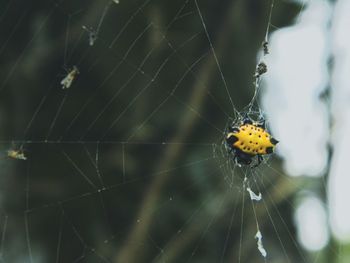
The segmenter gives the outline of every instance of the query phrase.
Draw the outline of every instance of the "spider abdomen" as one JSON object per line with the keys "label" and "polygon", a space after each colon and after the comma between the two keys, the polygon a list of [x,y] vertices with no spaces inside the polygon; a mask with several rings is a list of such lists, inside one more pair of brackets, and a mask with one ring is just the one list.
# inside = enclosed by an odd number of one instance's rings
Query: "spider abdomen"
{"label": "spider abdomen", "polygon": [[227,141],[231,147],[239,150],[245,153],[252,155],[263,155],[272,153],[276,144],[278,141],[273,138],[266,130],[261,127],[251,124],[243,124],[233,131],[227,134]]}

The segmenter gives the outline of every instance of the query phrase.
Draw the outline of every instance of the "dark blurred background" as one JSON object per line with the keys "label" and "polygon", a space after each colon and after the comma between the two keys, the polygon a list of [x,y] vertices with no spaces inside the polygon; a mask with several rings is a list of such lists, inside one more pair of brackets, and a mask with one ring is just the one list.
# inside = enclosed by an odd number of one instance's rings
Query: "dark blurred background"
{"label": "dark blurred background", "polygon": [[[211,42],[207,38],[196,4],[193,0],[169,1],[120,0],[120,2],[80,0],[47,1],[0,0],[0,70],[1,177],[1,261],[6,262],[277,262],[313,262],[315,254],[306,252],[297,240],[293,216],[297,194],[302,185],[315,183],[310,179],[290,178],[284,175],[276,156],[254,170],[237,168],[227,169],[230,163],[221,145],[226,125],[234,113],[211,49],[213,45],[230,93],[237,109],[245,108],[254,93],[253,78],[257,55],[264,39],[269,17],[270,2],[259,0],[198,1]],[[291,25],[302,9],[302,5],[289,1],[276,1],[271,22],[281,28]],[[244,175],[260,177],[253,180],[256,191],[262,191],[264,198],[262,202],[253,205],[242,185]],[[254,213],[255,211],[268,255],[265,261],[259,252],[254,237],[257,231]],[[80,72],[69,89],[63,90],[59,82],[77,65]],[[7,158],[7,150],[22,148],[28,159],[24,161]],[[330,247],[318,255],[317,262],[334,262],[335,253]],[[89,34],[99,28],[94,44],[89,46]],[[270,26],[271,33],[277,28]]]}

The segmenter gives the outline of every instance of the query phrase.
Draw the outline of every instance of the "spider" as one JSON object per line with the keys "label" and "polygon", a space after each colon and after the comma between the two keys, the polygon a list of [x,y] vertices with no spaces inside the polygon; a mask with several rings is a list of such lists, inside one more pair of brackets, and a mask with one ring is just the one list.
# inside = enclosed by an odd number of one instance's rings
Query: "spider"
{"label": "spider", "polygon": [[258,166],[263,160],[263,155],[271,154],[273,151],[278,141],[269,134],[266,129],[265,120],[260,120],[259,122],[255,122],[247,116],[245,116],[240,124],[236,125],[234,124],[228,128],[228,131],[226,135],[226,141],[228,148],[229,153],[233,153],[233,159],[238,166],[245,165],[250,165],[253,161],[256,156],[257,158],[257,163],[253,167]]}

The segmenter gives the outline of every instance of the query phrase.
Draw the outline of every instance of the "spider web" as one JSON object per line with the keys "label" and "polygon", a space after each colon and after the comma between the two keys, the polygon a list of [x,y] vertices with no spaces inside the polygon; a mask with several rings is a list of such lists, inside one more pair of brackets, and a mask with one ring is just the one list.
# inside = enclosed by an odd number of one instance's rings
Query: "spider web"
{"label": "spider web", "polygon": [[[231,65],[240,75],[232,76],[230,68],[222,66],[225,57],[234,58],[241,43],[231,46],[236,40],[228,36],[246,32],[243,28],[232,27],[232,20],[239,19],[241,1],[227,2],[221,9],[210,3],[193,0],[176,1],[172,3],[150,0],[121,1],[117,4],[111,1],[43,1],[32,6],[19,0],[11,0],[0,14],[0,22],[3,37],[0,52],[7,62],[3,67],[0,88],[3,98],[11,98],[10,104],[2,100],[7,119],[3,120],[2,149],[2,171],[1,261],[6,262],[285,262],[309,262],[306,256],[296,241],[289,213],[294,207],[289,198],[302,186],[281,173],[277,162],[267,161],[258,168],[237,167],[228,156],[222,143],[227,125],[245,113],[255,117],[264,115],[257,99],[261,80],[254,82],[251,76],[255,69],[255,55],[242,54],[252,61],[252,70],[241,69],[239,61]],[[263,40],[268,40],[272,10],[271,2],[264,1],[257,6],[261,9],[260,27],[255,38],[257,45]],[[59,83],[76,66],[80,71],[69,89],[63,91]],[[7,149],[24,149],[28,161],[10,160],[6,155]],[[254,200],[251,193],[262,194],[262,200]],[[261,245],[254,237],[260,232],[263,236]],[[233,83],[247,83],[242,87],[236,87]],[[223,17],[216,16],[214,11],[220,11]],[[266,249],[268,254],[265,258],[261,249]],[[26,41],[14,41],[19,37]]]}

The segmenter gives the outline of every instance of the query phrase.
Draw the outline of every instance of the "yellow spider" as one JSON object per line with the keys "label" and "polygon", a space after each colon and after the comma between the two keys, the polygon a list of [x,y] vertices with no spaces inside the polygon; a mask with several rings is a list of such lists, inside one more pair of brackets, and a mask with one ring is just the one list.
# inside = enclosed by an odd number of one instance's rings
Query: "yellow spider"
{"label": "yellow spider", "polygon": [[242,123],[236,126],[230,126],[226,135],[226,142],[230,153],[232,153],[235,162],[240,165],[250,165],[255,157],[257,157],[257,164],[254,166],[258,166],[262,162],[263,158],[262,156],[273,153],[274,148],[278,141],[270,135],[265,126],[265,121],[259,122],[253,122],[249,117],[245,117]]}

